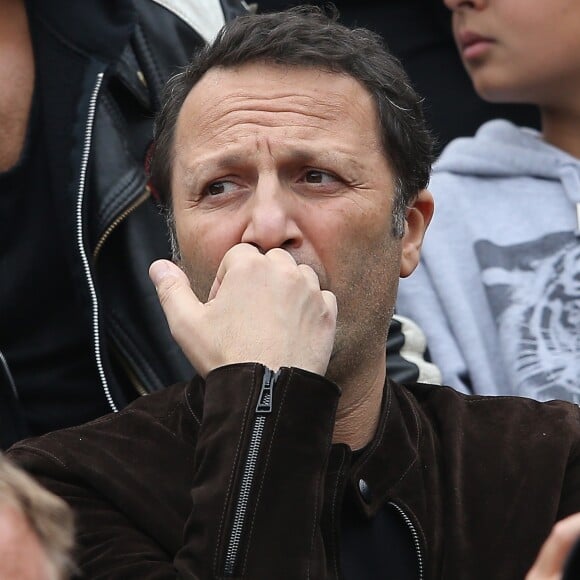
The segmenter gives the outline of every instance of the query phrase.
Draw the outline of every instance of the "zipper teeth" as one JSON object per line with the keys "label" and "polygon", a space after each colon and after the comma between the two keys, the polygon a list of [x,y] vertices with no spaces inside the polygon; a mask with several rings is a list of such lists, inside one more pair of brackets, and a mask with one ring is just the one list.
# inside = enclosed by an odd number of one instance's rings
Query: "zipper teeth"
{"label": "zipper teeth", "polygon": [[138,395],[143,396],[149,394],[149,392],[138,378],[134,370],[129,363],[129,361],[125,359],[123,355],[118,348],[114,348],[114,353],[116,356],[117,360],[127,375],[127,377],[134,388]]}
{"label": "zipper teeth", "polygon": [[147,185],[144,192],[121,213],[114,220],[106,229],[101,236],[93,252],[93,259],[97,258],[105,242],[117,226],[125,219],[150,196],[150,189]]}
{"label": "zipper teeth", "polygon": [[225,574],[229,576],[233,575],[234,567],[236,562],[242,531],[244,521],[247,508],[257,460],[260,445],[265,423],[266,417],[261,415],[255,419],[243,474],[231,532],[230,539],[226,554],[225,565]]}
{"label": "zipper teeth", "polygon": [[403,519],[411,533],[418,560],[419,576],[419,580],[423,580],[423,560],[421,555],[421,551],[419,537],[417,532],[412,522],[408,516],[403,510],[400,506],[393,502],[387,502],[396,509]]}
{"label": "zipper teeth", "polygon": [[96,82],[90,99],[84,139],[76,212],[77,236],[77,243],[90,294],[92,307],[93,341],[96,364],[100,380],[107,401],[113,412],[119,411],[112,397],[105,374],[102,359],[99,324],[99,305],[87,255],[84,245],[83,226],[83,208],[87,174],[98,95],[105,75],[101,72],[97,76]]}

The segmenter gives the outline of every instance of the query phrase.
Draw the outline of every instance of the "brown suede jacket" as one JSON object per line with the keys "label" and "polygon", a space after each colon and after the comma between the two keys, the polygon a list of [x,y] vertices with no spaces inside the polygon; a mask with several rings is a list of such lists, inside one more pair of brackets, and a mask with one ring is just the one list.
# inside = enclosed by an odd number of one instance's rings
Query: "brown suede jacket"
{"label": "brown suede jacket", "polygon": [[88,579],[242,578],[276,580],[340,578],[338,529],[344,493],[351,494],[361,512],[370,518],[388,502],[395,506],[406,522],[415,542],[419,579],[522,579],[555,521],[580,509],[580,414],[577,407],[563,402],[539,403],[528,399],[468,397],[446,387],[385,385],[381,418],[375,437],[352,466],[349,447],[330,444],[339,389],[324,378],[298,369],[283,369],[275,375],[257,363],[218,368],[204,381],[197,379],[139,399],[123,411],[80,426],[19,443],[8,454],[74,507],[78,518],[79,564]]}

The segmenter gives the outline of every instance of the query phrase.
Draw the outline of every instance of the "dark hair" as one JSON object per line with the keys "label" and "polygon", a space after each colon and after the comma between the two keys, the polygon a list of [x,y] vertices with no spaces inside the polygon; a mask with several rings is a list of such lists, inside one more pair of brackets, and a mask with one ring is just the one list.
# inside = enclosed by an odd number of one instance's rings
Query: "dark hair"
{"label": "dark hair", "polygon": [[254,62],[270,63],[290,66],[319,68],[326,71],[347,74],[362,83],[376,102],[384,151],[396,175],[396,194],[393,211],[393,227],[396,235],[403,236],[405,209],[428,183],[432,159],[432,139],[424,121],[420,99],[413,89],[398,60],[388,53],[379,36],[364,28],[350,29],[338,23],[336,10],[329,16],[318,7],[303,6],[276,13],[243,16],[223,26],[213,43],[202,48],[184,70],[170,79],[165,88],[161,109],[155,122],[154,145],[150,168],[152,183],[164,204],[171,210],[170,191],[174,132],[180,110],[189,92],[207,71],[216,67],[231,68]]}

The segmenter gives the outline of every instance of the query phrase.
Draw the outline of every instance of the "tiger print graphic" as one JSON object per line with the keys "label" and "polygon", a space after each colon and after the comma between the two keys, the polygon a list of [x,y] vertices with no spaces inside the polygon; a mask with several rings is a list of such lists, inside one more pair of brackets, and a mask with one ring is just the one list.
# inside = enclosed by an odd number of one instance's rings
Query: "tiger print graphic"
{"label": "tiger print graphic", "polygon": [[510,246],[499,246],[483,240],[476,243],[475,250],[482,272],[482,278],[490,307],[496,321],[500,343],[513,394],[530,396],[542,401],[558,398],[580,403],[580,239],[569,232],[548,235],[532,242]]}

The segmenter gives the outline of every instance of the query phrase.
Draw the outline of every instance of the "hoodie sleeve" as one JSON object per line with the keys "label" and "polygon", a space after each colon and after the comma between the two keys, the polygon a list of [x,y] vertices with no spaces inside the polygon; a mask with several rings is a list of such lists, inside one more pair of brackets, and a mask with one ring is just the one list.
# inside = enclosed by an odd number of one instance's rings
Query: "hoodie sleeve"
{"label": "hoodie sleeve", "polygon": [[448,320],[425,263],[421,263],[410,278],[401,281],[398,294],[396,309],[398,314],[413,320],[420,326],[427,336],[427,346],[433,359],[441,371],[443,384],[450,386],[463,393],[471,394],[471,383],[466,364],[460,348],[450,328]]}

